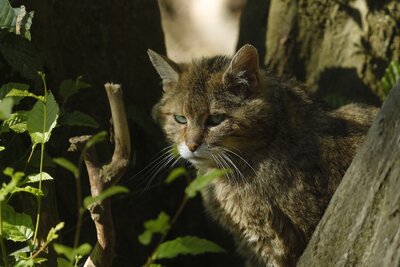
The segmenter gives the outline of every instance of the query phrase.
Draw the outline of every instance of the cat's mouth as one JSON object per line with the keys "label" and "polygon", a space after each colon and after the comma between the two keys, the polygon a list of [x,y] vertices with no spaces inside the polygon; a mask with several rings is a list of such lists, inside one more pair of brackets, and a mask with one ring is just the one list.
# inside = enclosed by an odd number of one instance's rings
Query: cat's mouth
{"label": "cat's mouth", "polygon": [[187,146],[183,143],[178,146],[178,148],[179,154],[185,159],[194,164],[203,163],[209,161],[210,161],[209,154],[207,151],[207,148],[203,145],[200,146],[197,150],[193,152],[189,150]]}

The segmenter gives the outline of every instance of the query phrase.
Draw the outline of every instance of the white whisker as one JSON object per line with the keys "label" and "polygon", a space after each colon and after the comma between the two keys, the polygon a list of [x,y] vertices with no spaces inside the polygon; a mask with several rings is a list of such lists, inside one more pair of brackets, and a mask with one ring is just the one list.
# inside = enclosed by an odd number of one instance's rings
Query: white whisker
{"label": "white whisker", "polygon": [[222,156],[226,161],[230,163],[231,167],[232,165],[234,169],[236,174],[240,177],[237,178],[237,180],[241,179],[245,180],[246,179],[242,173],[234,163],[230,157],[229,159],[229,156],[227,154],[223,153]]}
{"label": "white whisker", "polygon": [[147,169],[155,167],[154,166],[154,164],[158,163],[160,159],[161,159],[171,152],[173,148],[173,145],[171,145],[164,148],[154,156],[150,163],[145,166],[145,167],[135,174],[125,180],[125,182],[129,182],[130,180],[135,178],[142,173],[146,171],[146,172],[150,171]]}
{"label": "white whisker", "polygon": [[242,161],[253,171],[256,176],[257,174],[257,172],[256,171],[250,163],[243,158],[243,157],[231,150],[226,148],[221,148],[224,150],[229,153],[230,153],[238,158]]}

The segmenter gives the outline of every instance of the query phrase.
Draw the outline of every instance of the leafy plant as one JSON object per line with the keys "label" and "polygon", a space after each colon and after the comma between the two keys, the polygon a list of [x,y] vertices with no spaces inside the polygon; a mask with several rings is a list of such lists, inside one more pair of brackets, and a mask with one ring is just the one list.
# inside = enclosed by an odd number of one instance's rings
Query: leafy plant
{"label": "leafy plant", "polygon": [[23,5],[18,8],[12,8],[8,0],[0,0],[0,29],[4,29],[10,32],[12,32],[18,35],[21,35],[30,40],[31,39],[30,28],[32,24],[32,19],[34,15],[34,11],[27,12]]}
{"label": "leafy plant", "polygon": [[397,61],[391,61],[388,66],[382,78],[381,79],[381,84],[382,88],[383,100],[387,96],[392,88],[396,86],[397,82],[400,78],[400,61],[396,62]]}
{"label": "leafy plant", "polygon": [[166,179],[165,181],[168,185],[178,178],[184,176],[189,182],[185,190],[185,195],[177,211],[171,220],[165,211],[160,212],[157,218],[153,220],[149,220],[144,223],[144,232],[137,238],[141,244],[146,246],[151,244],[154,234],[161,234],[160,239],[153,252],[146,262],[145,267],[157,266],[161,266],[154,263],[156,260],[176,257],[180,255],[196,255],[206,253],[220,253],[226,251],[218,245],[208,240],[193,236],[189,236],[179,237],[173,240],[165,241],[166,238],[171,228],[176,221],[189,200],[194,197],[215,178],[227,174],[228,170],[214,170],[202,176],[198,176],[192,181],[189,180],[189,175],[184,168],[180,167],[173,170]]}

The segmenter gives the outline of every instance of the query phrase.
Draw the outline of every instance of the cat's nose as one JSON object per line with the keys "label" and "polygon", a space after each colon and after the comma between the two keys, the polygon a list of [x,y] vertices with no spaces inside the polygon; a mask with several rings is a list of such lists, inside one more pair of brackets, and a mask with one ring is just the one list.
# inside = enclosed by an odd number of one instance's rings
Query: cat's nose
{"label": "cat's nose", "polygon": [[194,152],[198,149],[199,145],[198,143],[194,142],[187,142],[186,144],[188,148],[191,152]]}

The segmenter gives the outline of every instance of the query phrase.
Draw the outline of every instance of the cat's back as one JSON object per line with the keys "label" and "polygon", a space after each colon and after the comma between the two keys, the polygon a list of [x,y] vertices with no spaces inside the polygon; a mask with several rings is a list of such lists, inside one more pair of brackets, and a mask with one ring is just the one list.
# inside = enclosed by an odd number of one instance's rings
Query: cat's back
{"label": "cat's back", "polygon": [[376,116],[377,112],[378,112],[378,108],[371,106],[365,105],[367,104],[351,103],[353,104],[348,104],[340,107],[337,109],[330,112],[331,117],[340,118],[349,122],[356,123],[360,125],[360,126],[364,125],[365,127],[370,128],[369,127]]}
{"label": "cat's back", "polygon": [[321,158],[330,174],[329,185],[329,191],[333,194],[356,153],[358,148],[362,144],[369,129],[379,109],[368,105],[352,103],[331,111],[327,113],[329,118],[319,138],[321,147]]}

